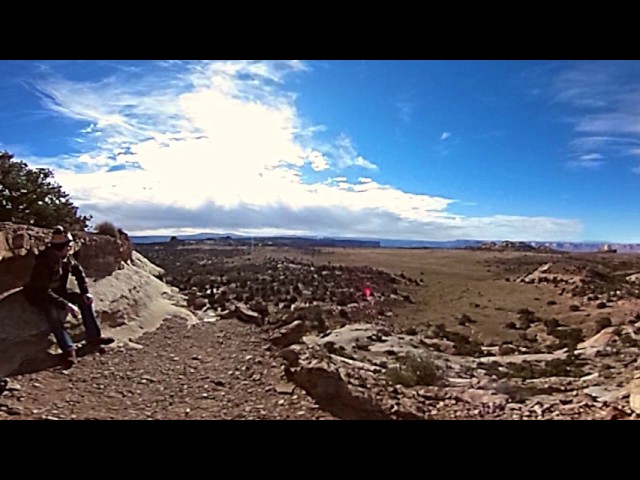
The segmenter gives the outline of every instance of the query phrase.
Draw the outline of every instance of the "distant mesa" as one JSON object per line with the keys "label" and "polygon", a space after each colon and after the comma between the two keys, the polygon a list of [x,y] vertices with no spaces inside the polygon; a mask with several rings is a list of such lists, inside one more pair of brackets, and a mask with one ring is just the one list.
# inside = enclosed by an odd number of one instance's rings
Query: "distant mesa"
{"label": "distant mesa", "polygon": [[606,253],[640,253],[640,244],[607,243],[603,242],[555,242],[496,240],[491,241],[463,239],[445,241],[368,238],[320,237],[288,236],[256,236],[252,237],[226,233],[199,233],[194,235],[162,236],[131,236],[131,240],[135,244],[164,243],[169,242],[177,245],[183,242],[205,241],[216,245],[237,246],[281,246],[366,248],[459,249],[552,253],[570,252],[575,253],[601,252]]}
{"label": "distant mesa", "polygon": [[640,244],[619,244],[576,242],[533,242],[511,241],[505,241],[499,242],[492,241],[488,242],[483,242],[478,245],[465,247],[465,248],[475,250],[505,251],[524,252],[551,253],[587,253],[591,252],[614,253],[640,253]]}
{"label": "distant mesa", "polygon": [[605,253],[617,253],[617,249],[613,247],[613,246],[609,244],[605,244],[604,246],[603,244],[601,251]]}
{"label": "distant mesa", "polygon": [[504,241],[500,242],[486,242],[474,247],[467,247],[468,249],[479,250],[501,251],[524,252],[553,253],[561,253],[561,250],[552,247],[546,244],[534,245],[530,243],[519,241]]}
{"label": "distant mesa", "polygon": [[365,248],[381,248],[380,241],[345,239],[321,238],[291,237],[247,237],[224,235],[225,236],[213,235],[208,237],[201,234],[187,236],[174,236],[132,237],[133,243],[143,244],[162,243],[169,242],[170,244],[189,243],[193,242],[209,244],[217,246],[253,246],[257,247],[266,246],[293,247],[305,248],[306,247],[326,247]]}

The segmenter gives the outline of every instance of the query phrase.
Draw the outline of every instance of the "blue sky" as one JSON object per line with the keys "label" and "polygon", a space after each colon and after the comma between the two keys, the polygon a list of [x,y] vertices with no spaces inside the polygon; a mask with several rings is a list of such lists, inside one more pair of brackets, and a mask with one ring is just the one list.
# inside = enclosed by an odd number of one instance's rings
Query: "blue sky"
{"label": "blue sky", "polygon": [[637,205],[640,177],[640,61],[615,61],[425,60],[255,61],[114,61],[32,61],[4,60],[0,62],[0,146],[33,167],[47,166],[83,213],[93,215],[93,222],[110,221],[134,235],[195,233],[203,231],[254,234],[296,234],[436,240],[464,239],[640,242],[640,209]]}

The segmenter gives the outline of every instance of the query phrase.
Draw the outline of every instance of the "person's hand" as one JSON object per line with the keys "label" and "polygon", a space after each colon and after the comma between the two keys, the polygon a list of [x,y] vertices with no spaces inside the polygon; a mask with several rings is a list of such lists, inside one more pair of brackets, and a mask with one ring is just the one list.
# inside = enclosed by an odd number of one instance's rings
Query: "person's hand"
{"label": "person's hand", "polygon": [[83,297],[84,302],[88,305],[91,305],[93,302],[93,298],[91,294],[87,294],[83,295]]}
{"label": "person's hand", "polygon": [[78,319],[80,316],[80,312],[78,308],[74,305],[70,304],[68,304],[65,311],[66,313],[71,315],[75,318]]}

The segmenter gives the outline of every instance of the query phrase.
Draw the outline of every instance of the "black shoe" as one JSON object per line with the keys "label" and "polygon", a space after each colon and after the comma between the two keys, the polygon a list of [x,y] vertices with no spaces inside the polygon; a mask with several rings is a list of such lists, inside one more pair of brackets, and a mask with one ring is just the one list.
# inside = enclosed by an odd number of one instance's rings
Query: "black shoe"
{"label": "black shoe", "polygon": [[73,366],[76,362],[77,359],[75,347],[73,349],[65,351],[64,350],[61,354],[62,363],[63,363],[65,367],[69,368]]}
{"label": "black shoe", "polygon": [[105,337],[104,336],[94,339],[88,339],[86,343],[88,344],[86,345],[97,346],[102,346],[109,345],[115,342],[115,339],[112,337]]}

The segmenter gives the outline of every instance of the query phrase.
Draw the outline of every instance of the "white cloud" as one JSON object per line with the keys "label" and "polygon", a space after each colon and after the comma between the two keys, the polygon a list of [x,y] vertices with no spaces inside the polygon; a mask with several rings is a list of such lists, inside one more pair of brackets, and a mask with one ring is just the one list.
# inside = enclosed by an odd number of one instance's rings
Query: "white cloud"
{"label": "white cloud", "polygon": [[86,213],[94,215],[94,223],[109,220],[133,234],[155,232],[218,231],[321,234],[325,235],[447,239],[457,238],[570,239],[581,233],[581,224],[574,220],[499,216],[470,218],[446,212],[455,199],[406,192],[366,176],[353,183],[344,175],[310,182],[303,180],[303,169],[332,173],[361,168],[377,173],[380,167],[360,153],[351,138],[341,133],[332,144],[317,142],[314,134],[327,128],[302,121],[296,105],[296,96],[284,88],[287,77],[309,70],[302,62],[227,61],[221,62],[164,62],[158,75],[124,83],[115,77],[98,82],[84,83],[55,78],[37,85],[45,106],[56,113],[88,123],[79,131],[86,149],[82,154],[50,159],[30,159],[30,164],[46,163],[54,168],[56,179]]}
{"label": "white cloud", "polygon": [[577,123],[576,130],[581,132],[600,133],[635,134],[640,133],[640,116],[638,112],[614,112],[612,113],[605,113],[583,116]]}
{"label": "white cloud", "polygon": [[598,160],[590,159],[580,159],[578,160],[573,160],[566,163],[571,167],[577,168],[592,169],[596,169],[600,167],[606,163]]}
{"label": "white cloud", "polygon": [[331,153],[336,157],[336,166],[342,169],[353,166],[357,166],[373,170],[378,169],[377,165],[365,159],[357,153],[356,149],[353,144],[351,139],[346,134],[340,134],[335,142],[335,146],[331,148]]}
{"label": "white cloud", "polygon": [[415,106],[413,102],[407,101],[396,101],[396,106],[399,112],[398,114],[401,121],[407,124],[411,122],[413,111]]}
{"label": "white cloud", "polygon": [[602,154],[596,153],[587,154],[579,155],[577,159],[568,161],[567,164],[570,167],[580,169],[587,169],[592,170],[597,169],[606,163],[602,160],[605,158]]}
{"label": "white cloud", "polygon": [[311,151],[308,156],[311,164],[311,168],[315,171],[321,171],[325,170],[329,168],[329,163],[322,153],[315,151]]}
{"label": "white cloud", "polygon": [[359,166],[365,168],[373,170],[378,170],[378,166],[360,156],[359,156],[353,161],[353,165]]}
{"label": "white cloud", "polygon": [[[584,136],[573,140],[569,145],[579,156],[594,155],[593,150],[597,148],[608,157],[624,157],[629,155],[629,148],[640,143],[640,82],[638,78],[638,62],[594,61],[574,66],[559,73],[552,82],[552,95],[555,102],[565,103],[572,108],[575,131]],[[594,168],[603,164],[588,158],[580,158],[586,162],[569,162],[578,166]]]}
{"label": "white cloud", "polygon": [[451,137],[451,133],[449,132],[443,132],[440,138],[440,139],[444,141],[450,137]]}
{"label": "white cloud", "polygon": [[600,154],[596,153],[592,154],[590,154],[582,155],[578,158],[583,161],[599,160],[604,158],[604,156]]}

